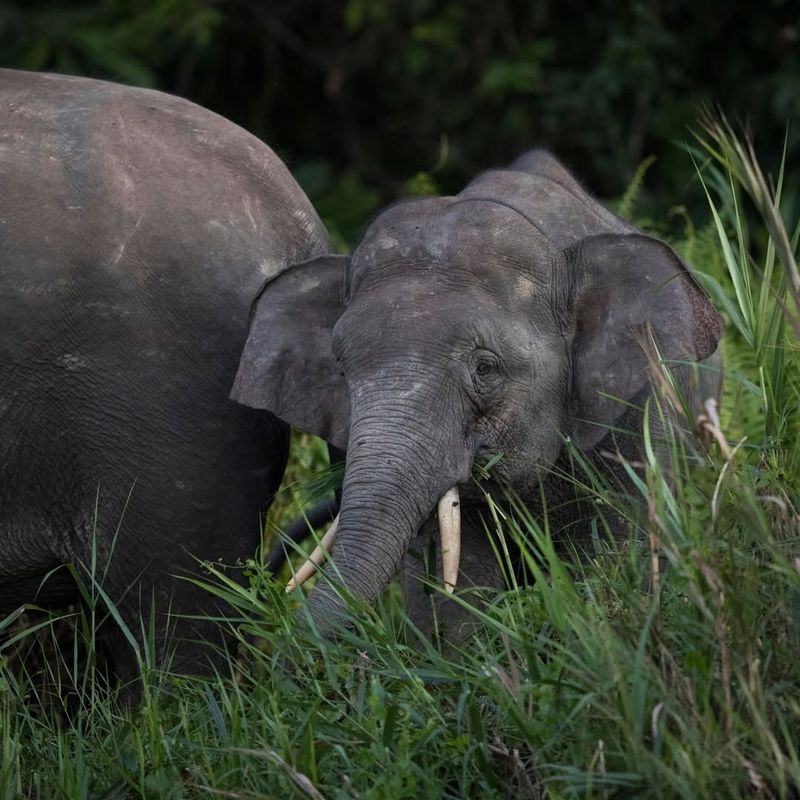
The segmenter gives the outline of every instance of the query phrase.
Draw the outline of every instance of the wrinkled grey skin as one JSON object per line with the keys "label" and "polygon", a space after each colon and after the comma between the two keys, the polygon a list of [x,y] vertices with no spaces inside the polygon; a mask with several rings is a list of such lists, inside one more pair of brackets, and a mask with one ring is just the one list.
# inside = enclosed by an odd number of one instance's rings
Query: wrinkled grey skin
{"label": "wrinkled grey skin", "polygon": [[[76,564],[85,577],[96,538],[97,576],[135,634],[154,597],[159,613],[200,614],[215,610],[210,596],[173,576],[199,572],[195,558],[234,562],[252,555],[258,544],[260,515],[280,482],[288,449],[288,427],[270,414],[242,407],[227,398],[245,340],[250,303],[263,284],[286,266],[329,251],[328,236],[311,206],[282,163],[268,147],[233,124],[189,102],[160,93],[91,80],[0,70],[0,561],[0,619],[25,602],[55,607],[79,599],[64,563]],[[135,668],[130,649],[119,636],[110,643],[118,673],[130,678]],[[200,649],[184,643],[171,663],[176,669],[199,670]],[[209,636],[212,630],[175,621],[174,637]],[[163,616],[158,617],[159,640],[167,634]],[[113,622],[103,628],[113,637]]]}
{"label": "wrinkled grey skin", "polygon": [[[641,337],[649,325],[664,358],[699,362],[712,356],[723,331],[722,321],[672,249],[614,216],[593,200],[551,154],[533,150],[505,169],[482,173],[457,196],[416,200],[389,208],[375,220],[351,258],[329,257],[290,269],[266,287],[257,304],[232,397],[253,407],[270,409],[282,418],[348,449],[340,521],[333,556],[342,580],[355,595],[372,601],[385,588],[420,531],[424,550],[425,524],[441,495],[455,483],[461,486],[465,524],[460,583],[498,585],[501,579],[479,521],[479,499],[469,479],[473,462],[502,452],[504,456],[492,473],[530,501],[539,497],[539,482],[563,453],[563,435],[592,457],[615,446],[607,434],[610,425],[642,429],[624,401],[640,405],[651,390]],[[311,612],[323,627],[342,611],[335,592],[324,581],[311,596]],[[412,577],[421,571],[407,562],[405,583],[414,615],[426,604]],[[684,367],[683,383],[691,386],[691,367]],[[324,397],[310,389],[322,382]],[[570,527],[569,512],[558,524]],[[565,491],[550,480],[549,490]]]}

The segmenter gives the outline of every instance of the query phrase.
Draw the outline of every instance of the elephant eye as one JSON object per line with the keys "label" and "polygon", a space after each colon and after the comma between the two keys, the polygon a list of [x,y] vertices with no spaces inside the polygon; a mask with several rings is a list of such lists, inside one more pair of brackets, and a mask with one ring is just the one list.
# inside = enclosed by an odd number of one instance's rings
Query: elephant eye
{"label": "elephant eye", "polygon": [[483,351],[476,354],[472,370],[473,383],[476,390],[480,392],[486,392],[494,388],[500,377],[500,365],[498,357],[492,353],[487,351]]}

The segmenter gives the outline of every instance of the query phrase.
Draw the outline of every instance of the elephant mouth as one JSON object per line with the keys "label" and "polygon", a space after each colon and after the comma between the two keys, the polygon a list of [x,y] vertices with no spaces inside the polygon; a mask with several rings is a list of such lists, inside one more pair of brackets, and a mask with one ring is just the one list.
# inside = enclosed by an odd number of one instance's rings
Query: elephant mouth
{"label": "elephant mouth", "polygon": [[[440,499],[437,505],[442,563],[443,583],[446,592],[452,593],[457,585],[461,548],[461,522],[459,489],[454,484]],[[287,584],[286,591],[290,592],[303,585],[316,571],[333,550],[339,519],[338,514],[315,549]]]}

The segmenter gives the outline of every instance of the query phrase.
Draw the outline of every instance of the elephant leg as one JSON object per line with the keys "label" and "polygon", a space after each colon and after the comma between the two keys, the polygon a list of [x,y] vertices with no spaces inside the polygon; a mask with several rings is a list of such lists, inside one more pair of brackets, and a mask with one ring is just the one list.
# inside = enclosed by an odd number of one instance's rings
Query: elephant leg
{"label": "elephant leg", "polygon": [[[270,415],[236,409],[226,421],[225,436],[218,434],[219,426],[197,420],[191,439],[168,451],[152,448],[154,459],[114,465],[115,483],[101,486],[94,531],[84,529],[79,541],[80,561],[88,565],[93,536],[99,547],[94,578],[83,572],[87,583],[96,580],[118,613],[106,615],[99,631],[111,654],[113,672],[124,682],[134,680],[138,674],[136,646],[148,662],[181,673],[208,673],[219,649],[232,642],[226,619],[236,616],[232,608],[193,581],[219,582],[204,572],[200,562],[208,562],[238,580],[245,561],[255,556],[259,545],[261,518],[280,483],[288,451],[288,428]],[[126,630],[120,630],[116,615]]]}
{"label": "elephant leg", "polygon": [[52,526],[49,520],[39,516],[22,520],[13,518],[0,524],[0,621],[20,607],[26,604],[36,605],[45,608],[66,606],[78,602],[80,598],[73,579],[53,544],[58,541],[52,533]]}
{"label": "elephant leg", "polygon": [[[441,591],[442,566],[437,520],[431,519],[426,523],[412,542],[401,566],[401,583],[407,613],[414,626],[427,638],[438,636],[449,644],[459,644],[480,628],[480,623],[471,610]],[[505,586],[505,580],[491,541],[477,513],[470,509],[462,509],[461,548],[458,583],[454,593],[470,606],[481,609]]]}

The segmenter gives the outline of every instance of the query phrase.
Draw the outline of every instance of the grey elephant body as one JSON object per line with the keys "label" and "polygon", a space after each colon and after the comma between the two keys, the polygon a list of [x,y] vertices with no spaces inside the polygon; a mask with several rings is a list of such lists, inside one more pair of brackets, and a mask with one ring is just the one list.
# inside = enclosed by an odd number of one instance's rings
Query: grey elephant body
{"label": "grey elephant body", "polygon": [[[549,152],[531,151],[505,169],[482,173],[457,196],[410,201],[388,209],[375,220],[350,258],[322,258],[289,270],[266,287],[256,306],[232,397],[253,407],[266,408],[348,450],[339,526],[332,554],[338,578],[357,596],[373,600],[405,559],[405,585],[414,617],[427,605],[417,589],[420,568],[413,551],[425,550],[426,523],[439,498],[452,486],[459,485],[467,521],[461,567],[464,583],[497,585],[501,578],[479,520],[480,492],[470,480],[473,465],[502,454],[492,474],[526,500],[536,502],[544,486],[557,526],[568,536],[584,536],[568,482],[552,477],[553,466],[565,461],[564,436],[594,461],[607,449],[634,457],[640,450],[641,406],[652,391],[649,366],[653,342],[683,384],[704,394],[694,364],[713,357],[723,323],[674,251],[605,210]],[[336,591],[324,580],[311,597],[312,612],[323,626],[343,609]],[[328,388],[325,402],[293,403],[290,389],[311,380],[311,374]],[[295,318],[310,304],[318,311],[312,332],[284,325],[288,302]],[[277,327],[287,334],[277,340],[269,334]]]}
{"label": "grey elephant body", "polygon": [[[244,408],[227,399],[246,334],[249,305],[263,283],[290,264],[328,251],[325,228],[282,163],[266,145],[228,121],[189,102],[157,92],[83,79],[0,70],[0,549],[0,619],[23,603],[51,606],[74,602],[80,596],[65,564],[74,564],[89,587],[92,573],[136,636],[149,617],[153,600],[159,615],[156,634],[162,647],[168,634],[163,614],[172,611],[175,638],[211,635],[209,628],[179,619],[212,611],[210,597],[176,575],[198,574],[197,559],[235,562],[254,554],[259,540],[260,516],[281,481],[288,449],[288,428],[269,413]],[[183,643],[172,662],[177,669],[199,669],[195,647]],[[129,678],[136,664],[125,644],[115,648],[119,673]],[[122,641],[112,621],[105,631]]]}

